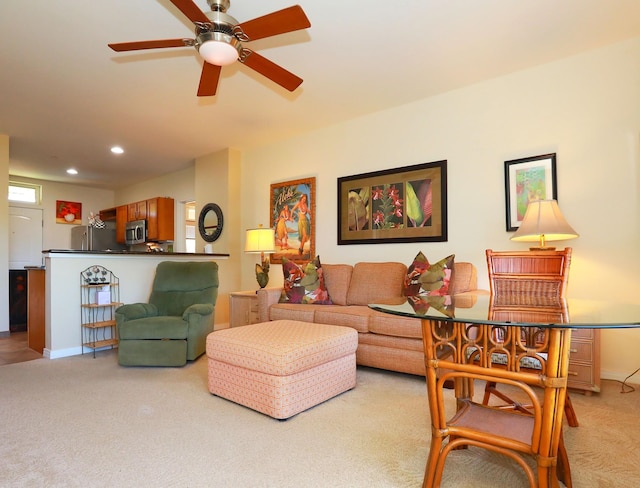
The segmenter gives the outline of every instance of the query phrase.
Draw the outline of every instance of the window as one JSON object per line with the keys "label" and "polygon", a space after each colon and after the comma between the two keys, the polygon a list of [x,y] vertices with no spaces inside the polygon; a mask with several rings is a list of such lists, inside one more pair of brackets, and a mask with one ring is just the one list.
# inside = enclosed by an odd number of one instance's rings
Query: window
{"label": "window", "polygon": [[186,252],[191,253],[196,253],[196,233],[195,202],[187,202],[185,205],[185,248]]}
{"label": "window", "polygon": [[8,201],[13,202],[28,203],[36,205],[41,205],[41,186],[18,182],[11,182],[10,180],[8,190]]}

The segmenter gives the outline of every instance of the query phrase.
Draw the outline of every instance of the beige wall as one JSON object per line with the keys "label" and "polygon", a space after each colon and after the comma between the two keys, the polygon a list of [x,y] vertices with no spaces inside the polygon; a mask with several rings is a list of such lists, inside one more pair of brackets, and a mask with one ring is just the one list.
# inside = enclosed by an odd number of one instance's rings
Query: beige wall
{"label": "beige wall", "polygon": [[[67,249],[71,247],[71,229],[73,225],[56,223],[55,219],[56,205],[57,200],[73,201],[82,203],[82,224],[87,224],[90,212],[97,214],[100,210],[112,207],[114,199],[114,191],[43,180],[10,176],[10,181],[23,182],[42,186],[42,200],[41,205],[34,208],[41,208],[43,212],[43,249]],[[20,207],[19,203],[14,205]]]}
{"label": "beige wall", "polygon": [[[317,176],[316,250],[324,262],[344,262],[398,260],[408,263],[420,249],[434,261],[453,252],[458,260],[474,262],[479,271],[480,287],[488,288],[484,250],[526,249],[528,244],[511,242],[505,228],[504,183],[504,161],[553,152],[557,153],[558,201],[566,218],[582,237],[556,244],[575,248],[568,293],[575,296],[640,301],[640,109],[640,38],[603,49],[517,73],[326,128],[277,143],[244,151],[242,174],[242,221],[245,227],[269,220],[269,183],[308,176]],[[337,177],[443,159],[448,160],[448,192],[449,242],[423,243],[337,246]],[[622,378],[639,367],[637,351],[640,346],[640,329],[603,332],[603,376]],[[253,259],[242,257],[242,286],[246,289],[254,288]],[[282,283],[280,266],[272,266],[271,284]]]}
{"label": "beige wall", "polygon": [[[9,237],[7,231],[0,232],[0,337],[9,335],[9,311],[8,298],[9,294],[8,281],[8,269]],[[9,148],[9,137],[0,133],[0,182],[4,188],[8,188]],[[9,219],[8,203],[7,199],[0,199],[0,229],[8,229]]]}
{"label": "beige wall", "polygon": [[[229,258],[218,261],[220,284],[218,298],[216,304],[216,329],[220,325],[224,326],[229,320],[229,308],[228,296],[229,292],[241,289],[240,272],[242,254],[241,250],[240,199],[240,184],[241,152],[236,149],[230,148],[196,159],[195,167],[196,173],[195,185],[196,205],[196,216],[205,204],[212,203],[219,205],[223,213],[223,230],[220,236],[212,245],[214,253],[226,253],[230,254]],[[196,248],[198,252],[203,252],[205,241],[198,236],[196,242]]]}

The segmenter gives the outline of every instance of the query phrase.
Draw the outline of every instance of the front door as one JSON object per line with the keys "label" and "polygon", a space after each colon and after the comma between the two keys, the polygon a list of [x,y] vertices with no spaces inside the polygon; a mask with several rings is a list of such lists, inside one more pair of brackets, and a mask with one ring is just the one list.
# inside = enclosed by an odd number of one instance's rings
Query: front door
{"label": "front door", "polygon": [[43,244],[43,214],[42,209],[17,207],[9,206],[9,269],[24,269],[25,266],[43,266],[42,250]]}

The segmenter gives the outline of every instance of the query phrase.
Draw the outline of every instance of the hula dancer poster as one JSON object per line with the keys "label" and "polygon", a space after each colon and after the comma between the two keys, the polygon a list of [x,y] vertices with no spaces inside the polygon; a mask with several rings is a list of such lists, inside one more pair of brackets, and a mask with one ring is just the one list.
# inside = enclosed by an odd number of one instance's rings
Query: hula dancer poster
{"label": "hula dancer poster", "polygon": [[315,177],[271,184],[270,192],[270,225],[274,232],[276,251],[269,257],[272,263],[281,264],[283,257],[295,262],[307,262],[315,256]]}

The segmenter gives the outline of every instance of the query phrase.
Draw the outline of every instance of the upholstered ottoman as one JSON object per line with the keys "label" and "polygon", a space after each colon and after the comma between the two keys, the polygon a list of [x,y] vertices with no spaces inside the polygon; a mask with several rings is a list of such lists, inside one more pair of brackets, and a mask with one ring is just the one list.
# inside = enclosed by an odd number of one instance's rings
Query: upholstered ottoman
{"label": "upholstered ottoman", "polygon": [[352,328],[285,320],[279,320],[211,332],[207,337],[206,352],[208,359],[208,386],[211,393],[278,419],[285,419],[355,387],[356,383],[356,366],[357,332]]}

